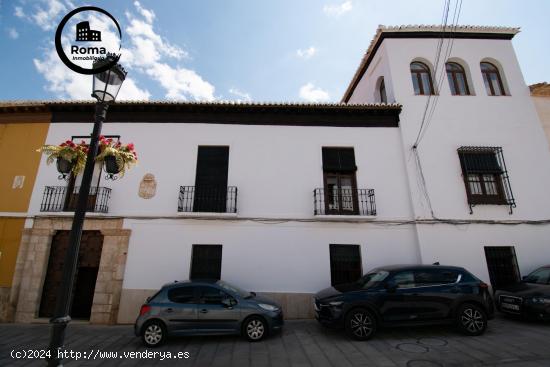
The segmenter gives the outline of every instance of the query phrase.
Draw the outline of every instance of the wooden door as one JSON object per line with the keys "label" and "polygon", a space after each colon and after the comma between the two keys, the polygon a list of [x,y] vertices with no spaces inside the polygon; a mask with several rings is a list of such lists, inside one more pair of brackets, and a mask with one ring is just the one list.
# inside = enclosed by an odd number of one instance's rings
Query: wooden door
{"label": "wooden door", "polygon": [[[103,241],[103,237],[99,231],[83,231],[78,259],[77,270],[73,288],[73,297],[70,314],[72,318],[89,319],[100,261]],[[56,299],[58,291],[62,278],[63,267],[65,256],[69,246],[69,231],[58,231],[52,240],[48,267],[44,283],[41,302],[39,312],[39,317],[52,317],[54,313]]]}
{"label": "wooden door", "polygon": [[196,175],[193,212],[227,212],[227,191],[229,146],[199,146],[198,151]]}

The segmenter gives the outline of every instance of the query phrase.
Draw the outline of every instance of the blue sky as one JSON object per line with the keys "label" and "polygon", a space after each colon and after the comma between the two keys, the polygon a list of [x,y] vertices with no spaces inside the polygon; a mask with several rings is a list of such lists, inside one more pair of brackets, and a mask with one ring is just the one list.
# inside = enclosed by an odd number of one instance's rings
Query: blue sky
{"label": "blue sky", "polygon": [[[121,24],[123,35],[123,46],[129,53],[123,53],[121,61],[129,71],[129,80],[124,84],[120,99],[141,99],[291,101],[339,101],[379,24],[440,24],[444,0],[270,0],[195,0],[177,1],[143,0],[137,1],[0,0],[0,46],[2,50],[0,81],[0,99],[88,99],[91,86],[91,77],[76,75],[62,64],[52,50],[55,28],[63,16],[76,7],[86,5],[100,6],[114,15]],[[506,26],[519,26],[522,30],[513,41],[527,84],[550,80],[550,28],[547,17],[550,12],[550,0],[463,0],[459,24]],[[452,7],[457,0],[451,0]]]}

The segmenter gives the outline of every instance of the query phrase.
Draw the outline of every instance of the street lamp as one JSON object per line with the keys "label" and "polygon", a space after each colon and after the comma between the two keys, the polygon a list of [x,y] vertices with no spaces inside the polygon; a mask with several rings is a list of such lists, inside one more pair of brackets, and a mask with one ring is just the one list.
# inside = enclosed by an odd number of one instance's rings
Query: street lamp
{"label": "street lamp", "polygon": [[[120,65],[116,64],[109,69],[93,75],[93,91],[92,96],[96,98],[94,127],[91,137],[86,163],[83,174],[69,239],[69,246],[64,261],[62,281],[58,290],[54,315],[50,321],[52,325],[49,349],[48,366],[62,366],[62,356],[60,352],[63,348],[66,326],[72,320],[69,315],[72,297],[72,292],[77,265],[82,232],[96,157],[98,152],[98,144],[103,122],[105,121],[109,104],[114,102],[127,73]],[[114,60],[110,55],[105,59],[94,61],[92,68],[96,69]]]}

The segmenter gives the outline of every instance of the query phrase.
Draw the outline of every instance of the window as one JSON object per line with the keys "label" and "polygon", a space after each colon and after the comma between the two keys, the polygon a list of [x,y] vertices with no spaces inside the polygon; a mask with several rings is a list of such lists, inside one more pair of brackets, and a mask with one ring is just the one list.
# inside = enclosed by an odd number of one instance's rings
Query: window
{"label": "window", "polygon": [[379,88],[380,103],[387,103],[387,97],[385,85],[384,79],[382,76]]}
{"label": "window", "polygon": [[168,293],[168,297],[171,302],[186,304],[191,303],[195,303],[194,290],[196,289],[193,287],[188,286],[184,287],[180,287],[171,289]]}
{"label": "window", "polygon": [[511,190],[508,173],[507,173],[501,147],[460,147],[458,151],[464,181],[469,205],[471,207],[477,204],[485,204],[510,205],[510,212],[516,205]]}
{"label": "window", "polygon": [[453,95],[470,95],[469,87],[467,82],[466,75],[464,68],[460,65],[451,61],[446,64],[446,70],[450,88]]}
{"label": "window", "polygon": [[325,214],[349,214],[351,215],[358,214],[358,208],[356,176],[356,172],[357,168],[355,163],[354,148],[329,148],[325,147],[322,149],[323,159],[324,182],[325,204]]}
{"label": "window", "polygon": [[494,290],[505,286],[519,282],[520,278],[515,249],[513,246],[492,246],[484,248],[491,284]]}
{"label": "window", "polygon": [[221,275],[222,253],[222,245],[193,245],[192,252],[192,262],[191,266],[190,279],[220,279]]}
{"label": "window", "polygon": [[450,270],[416,270],[415,273],[415,286],[435,286],[440,285],[451,284],[456,282],[458,278],[458,272]]}
{"label": "window", "polygon": [[359,245],[346,245],[330,244],[330,251],[331,281],[332,285],[351,283],[356,281],[362,276],[361,258]]}
{"label": "window", "polygon": [[415,286],[415,282],[414,275],[413,271],[401,271],[403,272],[396,273],[393,277],[393,281],[397,287],[398,288],[414,288]]}
{"label": "window", "polygon": [[199,146],[198,149],[193,212],[227,212],[227,191],[229,148],[228,146]]}
{"label": "window", "polygon": [[536,270],[527,276],[524,280],[524,281],[528,283],[543,284],[550,284],[550,268],[541,268]]}
{"label": "window", "polygon": [[433,85],[431,76],[429,68],[424,63],[418,62],[413,62],[410,66],[412,80],[414,91],[416,95],[429,95],[434,94]]}
{"label": "window", "polygon": [[494,65],[488,62],[482,62],[480,65],[483,78],[486,89],[488,95],[493,96],[498,96],[505,95],[505,93],[501,77],[498,68]]}
{"label": "window", "polygon": [[222,301],[228,299],[234,299],[229,295],[223,291],[213,287],[204,286],[199,288],[200,295],[199,300],[200,304],[218,304],[216,305],[222,304]]}

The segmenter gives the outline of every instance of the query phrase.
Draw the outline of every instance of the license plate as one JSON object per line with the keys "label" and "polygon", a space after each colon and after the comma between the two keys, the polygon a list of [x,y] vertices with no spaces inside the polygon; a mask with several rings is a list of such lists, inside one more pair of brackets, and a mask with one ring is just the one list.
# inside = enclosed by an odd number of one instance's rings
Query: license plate
{"label": "license plate", "polygon": [[518,305],[510,304],[506,303],[502,303],[501,306],[503,309],[507,309],[515,311],[519,311],[520,310],[520,306]]}

